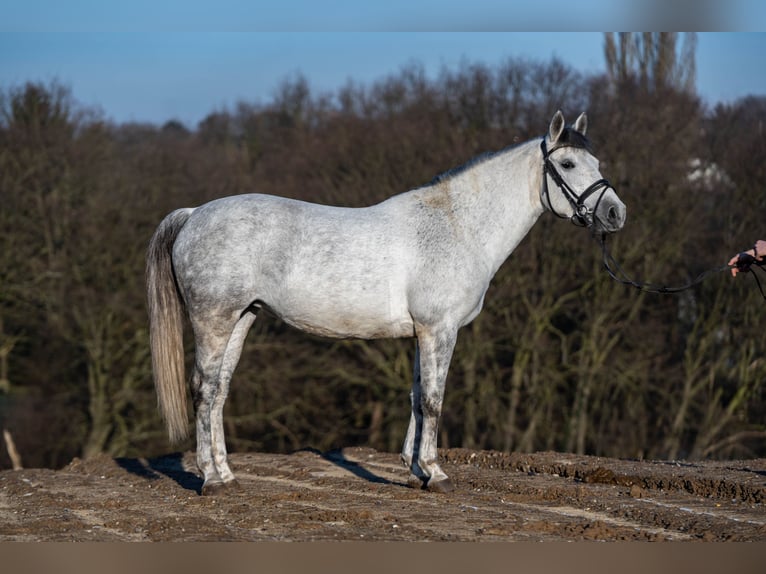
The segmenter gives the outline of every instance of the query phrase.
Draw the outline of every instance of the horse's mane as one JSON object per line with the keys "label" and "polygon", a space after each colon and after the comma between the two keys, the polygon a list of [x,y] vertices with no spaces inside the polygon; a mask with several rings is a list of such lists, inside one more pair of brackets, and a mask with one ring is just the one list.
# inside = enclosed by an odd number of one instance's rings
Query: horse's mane
{"label": "horse's mane", "polygon": [[517,146],[513,146],[503,150],[483,153],[469,160],[462,165],[450,169],[435,176],[427,185],[431,186],[448,181],[464,172],[501,154]]}
{"label": "horse's mane", "polygon": [[[469,160],[465,163],[459,166],[450,169],[435,176],[427,185],[431,186],[448,181],[470,169],[495,157],[510,151],[523,144],[519,143],[507,147],[501,150],[492,152],[485,152]],[[557,145],[582,148],[592,152],[592,146],[590,140],[584,135],[571,127],[567,126],[562,132],[557,142]]]}

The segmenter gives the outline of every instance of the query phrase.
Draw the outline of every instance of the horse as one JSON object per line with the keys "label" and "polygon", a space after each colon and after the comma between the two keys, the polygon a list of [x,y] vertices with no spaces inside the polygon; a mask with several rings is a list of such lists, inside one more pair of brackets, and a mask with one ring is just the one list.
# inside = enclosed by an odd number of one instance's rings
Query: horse
{"label": "horse", "polygon": [[188,437],[187,403],[183,345],[184,312],[188,316],[195,342],[195,359],[189,383],[196,419],[196,460],[204,481],[200,494],[209,495],[238,485],[228,464],[223,422],[223,408],[248,330],[263,309],[306,333],[335,338],[415,338],[414,372],[410,396],[411,414],[401,457],[409,471],[408,486],[446,493],[455,487],[437,461],[437,433],[447,374],[459,329],[472,321],[482,308],[486,291],[495,273],[546,210],[603,236],[623,228],[627,209],[602,174],[586,135],[587,117],[583,112],[571,126],[557,110],[541,142],[537,139],[478,157],[433,179],[429,184],[393,196],[377,204],[359,208],[327,206],[264,194],[244,194],[220,198],[195,208],[180,208],[167,215],[155,230],[147,249],[146,274],[152,365],[159,407],[172,443]]}

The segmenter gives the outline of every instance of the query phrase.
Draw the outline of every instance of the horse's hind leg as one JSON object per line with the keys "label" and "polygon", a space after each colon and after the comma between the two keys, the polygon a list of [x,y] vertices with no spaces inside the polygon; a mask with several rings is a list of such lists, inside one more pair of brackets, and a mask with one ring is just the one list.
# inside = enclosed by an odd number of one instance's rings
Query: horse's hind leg
{"label": "horse's hind leg", "polygon": [[234,484],[234,475],[228,466],[223,423],[223,409],[228,393],[231,378],[241,355],[241,351],[248,331],[255,319],[255,314],[247,311],[236,323],[230,332],[213,329],[202,329],[203,325],[198,323],[195,327],[197,349],[194,372],[192,378],[192,390],[196,414],[197,458],[198,466],[204,477],[202,494],[213,494],[227,484]]}

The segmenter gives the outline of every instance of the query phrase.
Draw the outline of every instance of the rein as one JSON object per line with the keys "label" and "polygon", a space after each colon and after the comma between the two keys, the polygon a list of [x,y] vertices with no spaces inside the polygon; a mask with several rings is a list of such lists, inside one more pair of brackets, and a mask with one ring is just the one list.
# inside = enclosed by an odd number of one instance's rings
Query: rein
{"label": "rein", "polygon": [[[693,280],[685,284],[677,286],[666,286],[633,280],[626,274],[608,250],[605,235],[600,237],[594,236],[594,240],[601,245],[604,266],[611,278],[622,284],[630,286],[645,292],[663,294],[669,294],[678,293],[689,289],[699,284],[710,276],[732,268],[727,264],[702,272]],[[752,256],[746,253],[740,253],[737,262],[734,266],[741,272],[749,272],[753,264],[766,273],[762,265],[766,265],[766,261],[758,261]],[[766,294],[757,275],[753,270],[752,275],[763,298],[766,299]]]}

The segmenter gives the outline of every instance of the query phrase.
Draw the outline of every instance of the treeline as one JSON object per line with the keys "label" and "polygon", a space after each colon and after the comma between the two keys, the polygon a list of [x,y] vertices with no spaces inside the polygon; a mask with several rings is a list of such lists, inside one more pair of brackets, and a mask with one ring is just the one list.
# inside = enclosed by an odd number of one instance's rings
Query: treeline
{"label": "treeline", "polygon": [[[62,466],[77,455],[151,456],[169,450],[152,387],[143,285],[145,247],[155,227],[168,211],[232,194],[261,192],[338,205],[363,206],[427,183],[437,174],[485,152],[541,136],[557,108],[570,119],[587,110],[591,137],[604,172],[628,207],[628,224],[609,244],[626,271],[651,282],[681,283],[722,262],[763,234],[766,99],[753,97],[708,110],[690,89],[627,73],[585,76],[556,60],[544,63],[512,59],[495,68],[469,63],[431,79],[415,64],[368,87],[350,83],[333,94],[315,94],[301,76],[286,81],[268,105],[244,103],[211,114],[193,130],[173,121],[161,126],[111,123],[76,102],[65,87],[33,83],[3,89],[0,100],[0,414],[27,466]],[[460,334],[448,381],[440,445],[527,451],[550,449],[624,457],[678,458],[766,456],[764,303],[748,277],[717,276],[678,296],[648,295],[613,282],[601,268],[600,251],[586,232],[546,214],[495,277],[482,314]],[[414,341],[336,341],[309,337],[262,313],[253,328],[234,379],[225,417],[231,450],[287,451],[309,446],[321,449],[360,444],[398,452],[407,426]],[[0,468],[11,467],[7,454],[0,448]]]}

